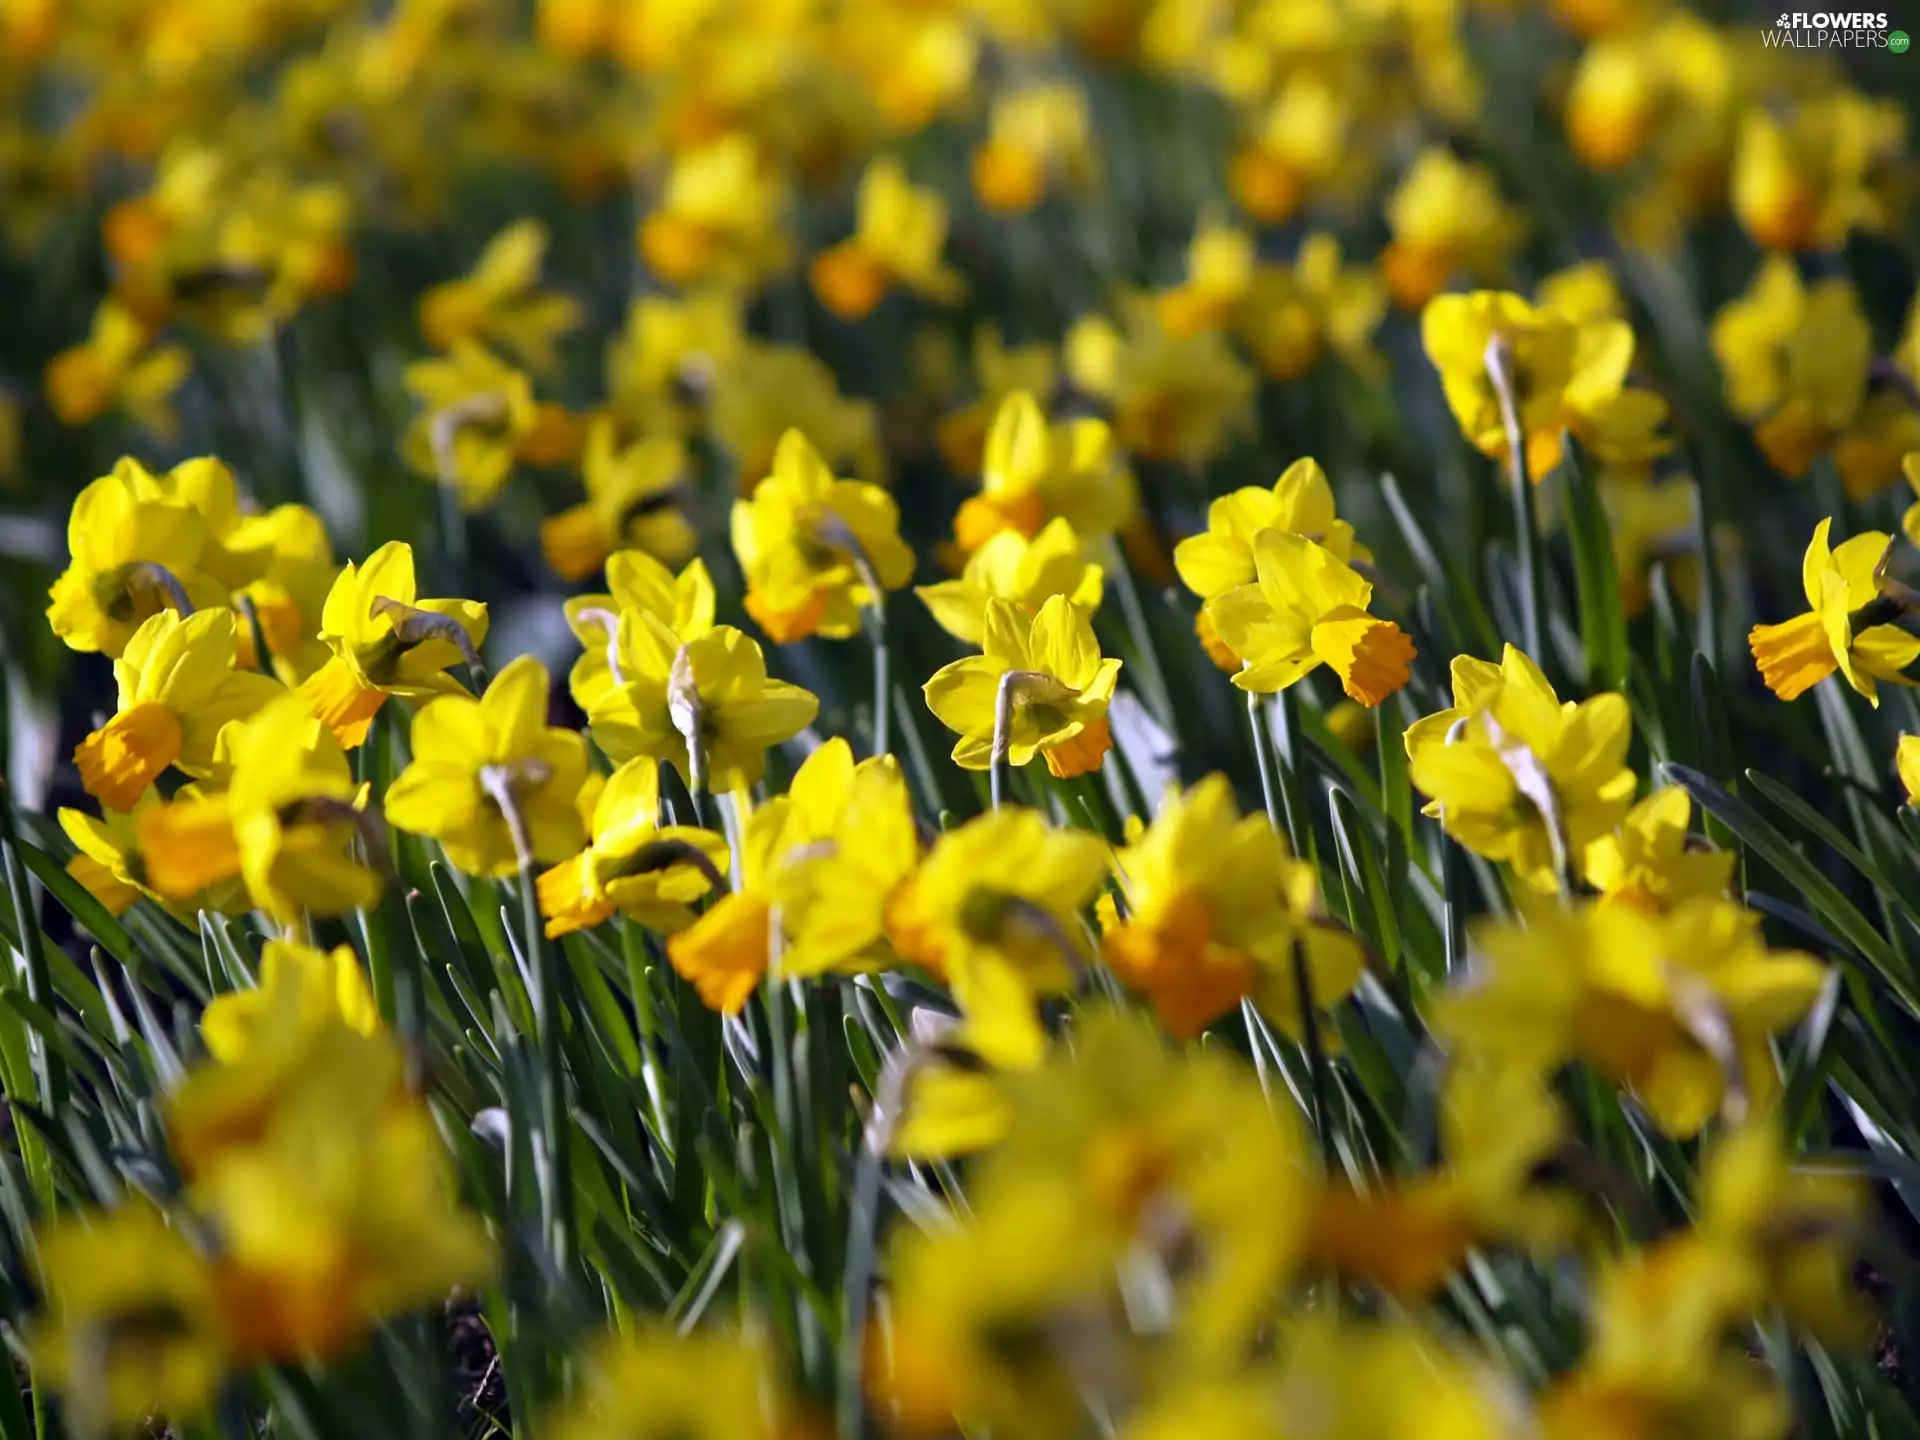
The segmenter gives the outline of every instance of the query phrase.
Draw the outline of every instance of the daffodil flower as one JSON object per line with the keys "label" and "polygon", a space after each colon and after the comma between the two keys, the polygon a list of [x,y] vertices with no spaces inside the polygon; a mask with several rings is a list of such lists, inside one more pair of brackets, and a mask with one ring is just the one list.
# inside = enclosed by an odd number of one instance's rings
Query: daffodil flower
{"label": "daffodil flower", "polygon": [[82,425],[113,409],[123,410],[140,425],[162,438],[171,438],[179,428],[170,400],[192,371],[191,357],[182,345],[155,344],[151,328],[115,300],[107,299],[97,307],[87,340],[59,353],[46,365],[45,386],[50,406],[65,425]]}
{"label": "daffodil flower", "polygon": [[1386,203],[1385,214],[1393,238],[1379,260],[1383,277],[1396,303],[1406,310],[1420,310],[1461,272],[1485,281],[1498,276],[1520,236],[1522,223],[1516,212],[1504,202],[1491,171],[1459,160],[1451,152],[1435,146],[1421,153]]}
{"label": "daffodil flower", "polygon": [[1315,1006],[1330,1007],[1349,993],[1361,975],[1365,957],[1358,942],[1323,915],[1315,866],[1288,855],[1265,815],[1239,816],[1227,778],[1214,774],[1184,793],[1171,790],[1145,833],[1114,858],[1126,898],[1126,917],[1104,934],[1103,957],[1121,979],[1144,994],[1171,1034],[1191,1038],[1249,997],[1291,1036],[1304,1034],[1294,963],[1298,946]]}
{"label": "daffodil flower", "polygon": [[551,867],[538,877],[538,895],[549,938],[597,925],[620,911],[657,933],[672,934],[694,923],[693,904],[719,887],[730,856],[724,839],[708,830],[661,824],[658,761],[643,756],[618,767],[600,790],[589,822],[590,844],[578,854]]}
{"label": "daffodil flower", "polygon": [[1021,767],[1043,754],[1052,773],[1065,779],[1099,769],[1111,744],[1106,716],[1122,664],[1103,657],[1087,616],[1065,596],[1055,595],[1043,603],[1036,615],[1014,601],[995,598],[988,601],[982,636],[983,654],[953,662],[934,674],[923,688],[935,718],[961,736],[952,753],[955,763],[972,770],[989,770],[999,757]]}
{"label": "daffodil flower", "polygon": [[1137,485],[1105,422],[1084,416],[1050,426],[1036,398],[1024,390],[1007,394],[995,414],[986,438],[980,492],[964,501],[954,521],[955,542],[963,552],[971,553],[1000,531],[1011,529],[1031,538],[1053,517],[1065,517],[1082,539],[1091,542],[1124,529],[1138,510]]}
{"label": "daffodil flower", "polygon": [[836,477],[807,438],[795,429],[781,438],[770,474],[733,505],[731,523],[732,544],[748,584],[745,608],[775,642],[786,643],[817,634],[839,639],[858,633],[866,610],[884,603],[884,592],[905,586],[915,566],[912,551],[900,538],[898,508],[890,495],[876,485]]}
{"label": "daffodil flower", "polygon": [[1659,913],[1701,895],[1725,895],[1731,881],[1736,857],[1688,834],[1693,800],[1685,789],[1671,785],[1656,791],[1627,812],[1617,833],[1602,836],[1588,844],[1584,858],[1584,877],[1609,901],[1630,904]]}
{"label": "daffodil flower", "polygon": [[235,625],[231,610],[202,610],[184,619],[171,610],[157,613],[141,625],[113,665],[120,702],[115,716],[81,742],[74,755],[85,789],[112,810],[129,811],[157,778],[172,765],[188,775],[205,778],[213,771],[216,738],[227,723],[248,718],[286,690],[275,679],[235,668]]}
{"label": "daffodil flower", "polygon": [[557,362],[554,350],[556,339],[579,324],[581,307],[570,297],[540,290],[537,282],[548,239],[545,227],[535,220],[519,220],[504,228],[489,240],[468,276],[427,290],[419,303],[421,330],[430,345],[445,351],[462,342],[475,341],[497,345],[539,373],[552,372]]}
{"label": "daffodil flower", "polygon": [[714,627],[715,594],[710,574],[701,558],[693,558],[677,575],[652,555],[638,550],[621,550],[607,557],[604,570],[609,593],[571,597],[564,606],[569,625],[584,650],[569,673],[569,693],[582,712],[591,712],[596,699],[622,679],[616,672],[616,643],[620,614],[633,609],[656,615],[671,632],[685,640],[696,639]]}
{"label": "daffodil flower", "polygon": [[197,608],[221,608],[227,600],[225,588],[199,568],[210,541],[206,519],[191,506],[161,494],[137,489],[130,475],[118,470],[89,484],[75,499],[68,521],[69,565],[53,584],[47,617],[54,634],[75,650],[119,655],[140,625],[165,608],[189,615]]}
{"label": "daffodil flower", "polygon": [[819,699],[805,689],[768,677],[759,644],[734,627],[718,626],[684,641],[652,613],[629,609],[620,616],[613,652],[619,681],[595,699],[588,713],[595,743],[618,764],[643,754],[672,764],[691,787],[725,793],[750,788],[764,773],[766,748],[790,740],[818,714]]}
{"label": "daffodil flower", "polygon": [[456,663],[472,664],[489,625],[485,605],[467,600],[418,598],[412,549],[405,541],[389,541],[360,564],[348,563],[332,584],[320,616],[320,634],[333,656],[300,686],[299,693],[344,748],[361,745],[374,718],[390,695],[416,700],[462,692],[462,686],[446,670]]}
{"label": "daffodil flower", "polygon": [[1865,398],[1873,346],[1871,327],[1850,282],[1838,276],[1806,284],[1788,256],[1769,257],[1746,292],[1725,306],[1713,319],[1709,338],[1724,375],[1727,402],[1734,412],[1755,426],[1754,437],[1774,468],[1791,479],[1802,476],[1854,421]]}
{"label": "daffodil flower", "polygon": [[287,695],[262,708],[251,720],[224,728],[218,744],[230,766],[226,791],[186,795],[141,815],[138,842],[147,883],[168,900],[186,900],[237,874],[254,904],[285,923],[299,922],[306,914],[334,914],[360,907],[379,893],[383,877],[352,854],[351,843],[360,833],[366,788],[354,785],[344,752],[298,696]]}
{"label": "daffodil flower", "polygon": [[457,342],[447,357],[420,361],[408,367],[404,381],[422,408],[400,442],[403,456],[417,473],[455,490],[464,509],[477,510],[489,504],[512,473],[519,445],[533,432],[538,414],[529,377],[472,341]]}
{"label": "daffodil flower", "polygon": [[948,981],[973,1033],[992,1052],[1024,1053],[1038,1033],[1037,997],[1069,990],[1089,961],[1078,917],[1093,896],[1107,865],[1105,846],[1086,832],[1051,828],[1037,812],[1007,806],[943,834],[915,871],[895,888],[886,908],[887,937],[901,955]]}
{"label": "daffodil flower", "polygon": [[614,550],[632,547],[673,563],[682,560],[695,548],[696,536],[676,500],[687,482],[687,455],[683,443],[674,436],[656,436],[623,447],[616,444],[613,420],[602,415],[588,424],[582,464],[587,500],[546,520],[541,527],[541,547],[554,571],[567,580],[580,581],[593,574]]}
{"label": "daffodil flower", "polygon": [[1325,546],[1287,531],[1272,529],[1259,533],[1252,545],[1257,581],[1227,590],[1208,602],[1212,625],[1221,642],[1245,664],[1233,678],[1236,686],[1261,694],[1286,689],[1325,663],[1336,671],[1349,698],[1373,707],[1406,684],[1415,650],[1405,633],[1394,624],[1369,614],[1373,586]]}
{"label": "daffodil flower", "polygon": [[[1371,561],[1370,552],[1355,544],[1352,525],[1336,516],[1332,489],[1320,465],[1310,457],[1292,463],[1271,488],[1242,487],[1209,503],[1206,532],[1186,538],[1174,548],[1173,563],[1183,583],[1204,601],[1210,601],[1230,590],[1257,581],[1254,541],[1264,530],[1277,529],[1312,539],[1343,563]],[[1238,671],[1243,661],[1220,640],[1210,611],[1203,606],[1195,628],[1209,655],[1223,670]]]}
{"label": "daffodil flower", "polygon": [[730,131],[707,145],[678,153],[662,192],[660,207],[642,221],[637,237],[640,250],[651,269],[665,281],[680,285],[714,283],[744,290],[785,262],[789,250],[779,215],[786,204],[786,188],[779,172],[745,131]]}
{"label": "daffodil flower", "polygon": [[1151,298],[1122,305],[1119,324],[1100,315],[1082,319],[1068,334],[1064,346],[1067,369],[1076,386],[1112,409],[1114,431],[1124,449],[1143,458],[1201,464],[1219,454],[1233,436],[1249,428],[1257,379],[1220,332],[1205,329],[1185,336],[1168,333]]}
{"label": "daffodil flower", "polygon": [[1612,692],[1562,704],[1531,658],[1509,644],[1499,666],[1462,655],[1451,666],[1455,707],[1418,721],[1405,734],[1412,783],[1430,799],[1424,813],[1439,820],[1448,834],[1474,853],[1510,863],[1527,884],[1545,891],[1572,877],[1589,844],[1613,831],[1633,799],[1638,780],[1625,762],[1631,735],[1631,714],[1623,696]]}
{"label": "daffodil flower", "polygon": [[755,808],[747,818],[742,845],[741,885],[668,940],[668,959],[711,1009],[737,1014],[766,974],[780,978],[868,971],[892,956],[885,943],[885,910],[895,887],[916,864],[920,849],[903,781],[891,755],[855,762],[847,742],[837,737],[818,746],[797,771],[787,793]]}
{"label": "daffodil flower", "polygon": [[1748,640],[1763,681],[1779,698],[1791,701],[1838,670],[1856,692],[1878,706],[1878,683],[1914,684],[1901,673],[1920,656],[1920,639],[1895,622],[1911,608],[1881,576],[1893,540],[1883,532],[1862,532],[1833,549],[1827,541],[1832,522],[1824,518],[1816,527],[1803,561],[1803,586],[1810,610],[1778,624],[1754,626]]}
{"label": "daffodil flower", "polygon": [[577,733],[546,726],[550,679],[539,661],[523,655],[497,674],[483,696],[445,695],[424,706],[413,718],[412,760],[389,787],[385,802],[386,818],[394,827],[438,840],[453,865],[471,875],[504,876],[537,861],[553,864],[578,852],[584,839],[575,800],[588,771],[585,741]]}
{"label": "daffodil flower", "polygon": [[1477,929],[1472,942],[1484,961],[1476,979],[1450,998],[1439,1019],[1441,1034],[1487,1059],[1549,1070],[1577,1057],[1636,1094],[1665,1133],[1691,1137],[1732,1097],[1738,1107],[1761,1114],[1778,1094],[1779,1080],[1767,1039],[1803,1016],[1821,989],[1825,969],[1810,955],[1768,950],[1756,915],[1722,897],[1703,894],[1658,917],[1630,905],[1586,904],[1570,909],[1534,906],[1525,925],[1493,922]]}
{"label": "daffodil flower", "polygon": [[960,579],[918,587],[916,591],[942,629],[968,645],[982,643],[988,604],[994,598],[1012,600],[1033,612],[1054,595],[1064,595],[1089,616],[1098,609],[1104,592],[1104,568],[1085,560],[1083,542],[1064,517],[1055,517],[1031,539],[1012,529],[997,532],[969,557]]}
{"label": "daffodil flower", "polygon": [[831,312],[845,321],[859,320],[871,312],[889,289],[897,285],[940,303],[954,303],[965,291],[960,276],[940,261],[948,224],[946,206],[936,191],[912,185],[898,160],[881,156],[867,166],[857,190],[855,235],[815,257],[810,272],[814,292]]}
{"label": "daffodil flower", "polygon": [[375,999],[358,956],[344,944],[327,951],[285,940],[269,940],[262,950],[258,986],[215,996],[201,1015],[201,1033],[209,1055],[221,1065],[240,1065],[261,1048],[286,1045],[291,1035],[321,1031],[337,1024],[366,1037],[382,1029]]}

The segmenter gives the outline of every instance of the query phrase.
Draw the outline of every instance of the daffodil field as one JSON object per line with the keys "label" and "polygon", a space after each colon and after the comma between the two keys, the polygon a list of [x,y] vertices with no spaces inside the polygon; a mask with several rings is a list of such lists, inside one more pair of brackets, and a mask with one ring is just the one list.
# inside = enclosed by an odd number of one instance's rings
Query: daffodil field
{"label": "daffodil field", "polygon": [[0,1345],[0,1436],[489,1440],[1920,1440],[1920,69],[1899,13],[1807,13],[1672,0],[0,0]]}

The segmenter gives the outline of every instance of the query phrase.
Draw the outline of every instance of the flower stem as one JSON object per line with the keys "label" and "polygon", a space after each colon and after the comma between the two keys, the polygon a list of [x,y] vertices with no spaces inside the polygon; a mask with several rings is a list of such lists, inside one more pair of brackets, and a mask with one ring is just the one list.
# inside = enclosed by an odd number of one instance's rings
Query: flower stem
{"label": "flower stem", "polygon": [[556,1273],[564,1274],[571,1265],[572,1202],[569,1139],[572,1123],[566,1100],[566,1078],[562,1044],[558,965],[554,947],[546,936],[537,893],[538,868],[526,822],[507,770],[490,766],[481,770],[481,786],[494,802],[506,824],[518,863],[522,929],[533,981],[531,997],[538,1055],[541,1122],[535,1153],[541,1184],[543,1226]]}
{"label": "flower stem", "polygon": [[1259,692],[1247,691],[1247,710],[1264,803],[1270,824],[1277,833],[1287,830],[1283,818],[1270,736],[1267,730],[1262,696]]}
{"label": "flower stem", "polygon": [[1336,1159],[1331,1130],[1331,1114],[1327,1083],[1326,1062],[1303,943],[1297,937],[1291,947],[1291,954],[1297,1001],[1300,1011],[1304,1051],[1308,1060],[1310,1085],[1313,1108],[1312,1123],[1318,1139],[1324,1169],[1331,1175]]}
{"label": "flower stem", "polygon": [[1015,687],[1022,672],[1010,670],[1001,676],[996,690],[993,733],[989,767],[990,805],[995,812],[1002,806],[1005,772],[1010,749]]}
{"label": "flower stem", "polygon": [[1543,618],[1545,612],[1544,575],[1541,569],[1532,484],[1528,474],[1524,434],[1518,412],[1510,347],[1503,337],[1496,336],[1488,344],[1484,359],[1485,369],[1497,400],[1508,443],[1508,464],[1522,591],[1523,649],[1539,664],[1545,665]]}

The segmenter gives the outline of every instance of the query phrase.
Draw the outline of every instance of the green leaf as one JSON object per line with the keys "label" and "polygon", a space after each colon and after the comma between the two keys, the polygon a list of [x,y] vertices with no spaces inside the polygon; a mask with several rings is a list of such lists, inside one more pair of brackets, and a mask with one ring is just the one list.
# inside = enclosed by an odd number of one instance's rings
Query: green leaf
{"label": "green leaf", "polygon": [[1662,778],[1686,788],[1704,809],[1724,822],[1739,841],[1793,885],[1834,933],[1872,964],[1912,1013],[1920,1016],[1920,993],[1901,958],[1861,912],[1760,814],[1716,782],[1690,767],[1670,763],[1661,767]]}
{"label": "green leaf", "polygon": [[1570,539],[1574,562],[1582,644],[1586,663],[1586,682],[1590,690],[1619,690],[1625,681],[1629,648],[1610,529],[1593,472],[1578,442],[1569,435],[1565,440],[1561,472],[1568,486]]}

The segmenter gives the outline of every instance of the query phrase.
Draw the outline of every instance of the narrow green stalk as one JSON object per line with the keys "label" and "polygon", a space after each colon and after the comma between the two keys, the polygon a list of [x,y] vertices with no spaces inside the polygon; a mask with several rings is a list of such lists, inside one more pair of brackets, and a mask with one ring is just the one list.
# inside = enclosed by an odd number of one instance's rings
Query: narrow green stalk
{"label": "narrow green stalk", "polygon": [[[25,965],[27,998],[50,1014],[57,1013],[57,1002],[29,883],[19,852],[11,791],[4,778],[0,776],[0,859],[12,904],[13,917]],[[49,1116],[62,1114],[67,1099],[67,1080],[64,1065],[38,1033],[28,1036],[39,1103]]]}
{"label": "narrow green stalk", "polygon": [[1298,734],[1300,729],[1293,690],[1289,687],[1276,693],[1271,699],[1276,778],[1286,822],[1286,832],[1294,854],[1303,858],[1313,858],[1315,851],[1311,822],[1299,780]]}
{"label": "narrow green stalk", "polygon": [[856,567],[871,597],[867,609],[874,675],[873,706],[873,753],[877,756],[889,753],[891,712],[891,664],[886,612],[887,594],[877,575],[862,553],[856,553]]}
{"label": "narrow green stalk", "polygon": [[540,1173],[543,1229],[555,1270],[563,1274],[571,1268],[573,1214],[569,1144],[573,1124],[567,1107],[557,952],[546,936],[537,895],[538,866],[511,776],[496,767],[486,767],[480,781],[506,823],[519,864],[518,884],[523,940],[533,981],[531,999],[537,1052],[542,1134],[535,1158]]}
{"label": "narrow green stalk", "polygon": [[1282,812],[1270,735],[1267,729],[1262,694],[1250,690],[1246,695],[1249,722],[1265,808],[1272,828],[1279,833],[1290,833]]}
{"label": "narrow green stalk", "polygon": [[993,735],[989,766],[990,805],[994,812],[1001,808],[1010,746],[1014,704],[1014,691],[1022,672],[1010,670],[1001,676],[996,691]]}
{"label": "narrow green stalk", "polygon": [[1499,408],[1508,443],[1508,465],[1522,592],[1523,648],[1535,662],[1544,666],[1547,661],[1544,645],[1545,585],[1540,556],[1532,484],[1528,474],[1524,434],[1520,421],[1509,345],[1498,335],[1487,346],[1484,365]]}
{"label": "narrow green stalk", "polygon": [[1309,1066],[1310,1089],[1313,1108],[1312,1122],[1318,1140],[1324,1170],[1331,1176],[1335,1166],[1336,1156],[1331,1132],[1332,1119],[1328,1089],[1327,1066],[1304,948],[1297,939],[1290,948],[1297,1000],[1300,1009],[1304,1049]]}
{"label": "narrow green stalk", "polygon": [[255,654],[255,670],[260,674],[270,676],[274,674],[274,657],[267,640],[257,607],[252,597],[243,593],[236,596],[236,603],[248,627]]}
{"label": "narrow green stalk", "polygon": [[1172,698],[1151,634],[1144,608],[1129,565],[1118,542],[1110,538],[1107,544],[1109,573],[1116,582],[1122,610],[1132,641],[1140,671],[1140,683],[1147,696],[1156,719],[1171,735],[1177,735],[1176,717]]}

